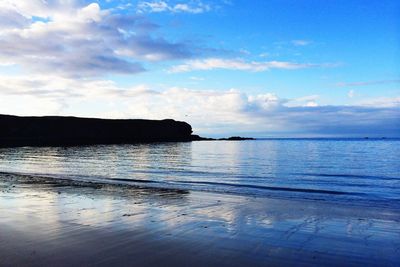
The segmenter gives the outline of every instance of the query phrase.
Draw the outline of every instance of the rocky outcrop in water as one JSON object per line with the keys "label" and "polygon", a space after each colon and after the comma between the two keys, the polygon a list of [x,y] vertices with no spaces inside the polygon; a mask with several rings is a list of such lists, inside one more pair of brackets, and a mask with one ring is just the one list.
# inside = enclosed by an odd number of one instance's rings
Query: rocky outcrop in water
{"label": "rocky outcrop in water", "polygon": [[221,138],[217,140],[228,141],[238,141],[251,140],[255,140],[255,138],[248,137],[232,136],[233,137],[225,138]]}
{"label": "rocky outcrop in water", "polygon": [[24,117],[5,115],[0,115],[0,146],[55,146],[78,145],[105,144],[125,144],[141,142],[158,142],[181,141],[189,141],[193,140],[192,133],[192,128],[188,123],[169,119],[163,120],[147,120],[135,119],[119,120],[53,116],[43,117]]}

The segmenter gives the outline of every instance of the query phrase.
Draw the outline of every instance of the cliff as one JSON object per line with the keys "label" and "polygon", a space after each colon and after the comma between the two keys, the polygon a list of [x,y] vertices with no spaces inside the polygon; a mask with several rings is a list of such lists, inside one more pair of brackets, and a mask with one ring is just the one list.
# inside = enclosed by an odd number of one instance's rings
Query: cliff
{"label": "cliff", "polygon": [[105,144],[118,144],[144,142],[192,141],[192,127],[187,123],[169,119],[165,120],[143,120],[139,119],[125,120],[97,119],[89,118],[67,117],[52,116],[46,117],[23,117],[4,115],[0,115],[0,146],[53,146],[76,145]]}

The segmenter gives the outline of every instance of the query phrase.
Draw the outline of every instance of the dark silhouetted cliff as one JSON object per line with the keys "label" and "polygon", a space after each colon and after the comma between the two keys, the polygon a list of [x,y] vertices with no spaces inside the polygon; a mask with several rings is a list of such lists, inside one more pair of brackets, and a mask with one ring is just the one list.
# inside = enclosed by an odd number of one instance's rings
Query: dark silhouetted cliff
{"label": "dark silhouetted cliff", "polygon": [[192,128],[188,123],[176,121],[170,119],[164,120],[142,120],[138,119],[128,120],[117,120],[53,116],[45,117],[23,117],[4,115],[0,115],[0,146],[44,146],[48,145],[52,146],[75,145],[100,144],[117,144],[143,142],[192,141]]}

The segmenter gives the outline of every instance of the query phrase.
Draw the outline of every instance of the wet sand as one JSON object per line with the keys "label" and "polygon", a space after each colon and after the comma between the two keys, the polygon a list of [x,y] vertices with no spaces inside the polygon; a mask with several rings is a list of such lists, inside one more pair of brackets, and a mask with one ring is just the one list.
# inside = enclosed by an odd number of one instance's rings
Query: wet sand
{"label": "wet sand", "polygon": [[42,178],[0,174],[0,266],[212,266],[400,266],[400,210],[365,207],[349,204],[345,206],[320,201],[272,199],[188,191],[160,190],[141,188],[107,186],[99,184],[74,184]]}

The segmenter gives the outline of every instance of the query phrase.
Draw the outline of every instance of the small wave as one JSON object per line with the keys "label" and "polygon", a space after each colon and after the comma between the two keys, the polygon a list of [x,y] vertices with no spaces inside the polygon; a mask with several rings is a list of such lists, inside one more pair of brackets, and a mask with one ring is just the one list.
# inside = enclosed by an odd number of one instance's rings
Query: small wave
{"label": "small wave", "polygon": [[306,193],[317,193],[321,194],[342,195],[364,195],[363,193],[347,192],[331,190],[320,189],[302,188],[281,187],[269,186],[252,185],[246,184],[235,184],[225,183],[211,182],[189,181],[174,181],[174,183],[187,184],[213,185],[218,186],[238,187],[242,188],[263,189],[261,190],[280,191],[295,192]]}
{"label": "small wave", "polygon": [[309,176],[322,177],[336,177],[353,178],[370,179],[389,180],[400,180],[400,178],[398,177],[377,176],[366,175],[362,175],[344,174],[328,174],[310,173],[292,173],[295,175]]}
{"label": "small wave", "polygon": [[[170,193],[184,194],[188,194],[190,192],[188,190],[179,188],[155,187],[149,186],[139,186],[133,183],[119,183],[111,182],[112,179],[98,179],[94,178],[93,180],[79,179],[79,177],[73,177],[53,176],[49,175],[29,174],[25,173],[5,172],[0,172],[0,177],[11,178],[11,180],[29,184],[46,185],[50,185],[54,187],[62,186],[81,187],[93,188],[98,189],[110,187],[116,189],[122,189],[147,190],[151,192]],[[130,181],[129,178],[125,180]]]}
{"label": "small wave", "polygon": [[105,178],[91,177],[92,179],[88,180],[86,176],[84,179],[78,179],[81,177],[65,177],[48,174],[32,174],[26,173],[4,172],[0,172],[3,175],[19,175],[33,177],[39,177],[50,179],[67,181],[70,180],[72,184],[76,182],[110,184],[118,186],[118,182],[122,182],[123,185],[148,184],[145,186],[151,187],[151,183],[159,188],[163,187],[171,189],[171,186],[177,189],[187,189],[185,188],[180,188],[185,185],[206,185],[223,187],[228,188],[241,188],[262,190],[287,192],[310,193],[337,195],[365,195],[362,193],[350,192],[346,192],[333,190],[309,188],[294,188],[290,187],[268,186],[245,184],[238,184],[214,182],[200,181],[179,181],[175,180],[163,181],[134,179],[120,178]]}
{"label": "small wave", "polygon": [[136,183],[161,183],[157,181],[146,180],[136,179],[132,179],[116,178],[106,178],[106,180],[111,181],[127,182]]}
{"label": "small wave", "polygon": [[258,180],[256,179],[263,180],[273,180],[277,178],[273,176],[263,175],[252,175],[236,174],[229,172],[204,171],[191,170],[181,169],[174,169],[164,168],[166,169],[152,170],[131,170],[130,173],[137,174],[143,174],[168,175],[181,176],[188,177],[188,176],[197,178],[204,177],[219,177],[225,179],[225,178],[236,179],[251,179]]}

